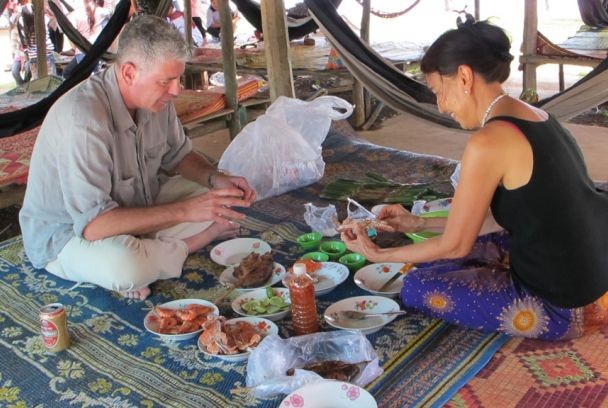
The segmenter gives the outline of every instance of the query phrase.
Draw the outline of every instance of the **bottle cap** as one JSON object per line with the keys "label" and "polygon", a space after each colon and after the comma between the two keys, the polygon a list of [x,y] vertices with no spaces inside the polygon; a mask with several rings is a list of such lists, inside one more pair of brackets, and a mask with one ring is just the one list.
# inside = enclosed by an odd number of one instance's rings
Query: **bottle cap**
{"label": "bottle cap", "polygon": [[307,272],[306,265],[303,263],[295,263],[293,266],[293,273],[296,275],[302,275],[306,273]]}

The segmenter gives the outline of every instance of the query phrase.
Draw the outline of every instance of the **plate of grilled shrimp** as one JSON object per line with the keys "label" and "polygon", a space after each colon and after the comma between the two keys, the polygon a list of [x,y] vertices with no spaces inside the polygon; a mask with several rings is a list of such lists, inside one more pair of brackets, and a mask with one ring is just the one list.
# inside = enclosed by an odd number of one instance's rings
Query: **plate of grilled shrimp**
{"label": "plate of grilled shrimp", "polygon": [[214,316],[205,322],[203,331],[199,337],[198,342],[198,347],[201,352],[207,356],[214,357],[233,362],[243,361],[247,359],[251,350],[255,348],[265,337],[271,334],[278,335],[278,328],[272,321],[258,317],[243,317],[228,319],[222,316]]}
{"label": "plate of grilled shrimp", "polygon": [[160,337],[164,340],[173,341],[180,341],[190,339],[202,332],[204,323],[206,322],[209,315],[214,316],[219,315],[219,309],[211,302],[200,299],[181,299],[172,301],[153,307],[151,311],[147,313],[144,319],[144,327],[150,332]]}

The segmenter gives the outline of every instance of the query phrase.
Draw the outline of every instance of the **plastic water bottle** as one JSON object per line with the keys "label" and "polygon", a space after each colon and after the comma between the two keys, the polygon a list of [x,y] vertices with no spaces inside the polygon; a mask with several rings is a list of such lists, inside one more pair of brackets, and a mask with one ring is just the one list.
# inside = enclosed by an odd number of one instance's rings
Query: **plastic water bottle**
{"label": "plastic water bottle", "polygon": [[302,263],[296,263],[293,267],[293,273],[288,275],[287,284],[291,300],[291,306],[293,326],[296,335],[301,335],[319,332],[319,325],[316,305],[314,284],[313,280],[306,272],[306,265]]}

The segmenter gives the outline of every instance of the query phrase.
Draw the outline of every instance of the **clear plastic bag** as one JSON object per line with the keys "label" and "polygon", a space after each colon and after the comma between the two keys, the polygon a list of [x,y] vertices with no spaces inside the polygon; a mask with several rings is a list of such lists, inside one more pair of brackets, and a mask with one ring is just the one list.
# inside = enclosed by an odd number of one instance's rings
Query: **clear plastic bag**
{"label": "clear plastic bag", "polygon": [[382,374],[383,370],[380,366],[378,357],[373,347],[367,338],[361,332],[341,331],[330,331],[283,339],[275,335],[267,336],[251,353],[248,359],[246,385],[252,388],[252,394],[259,398],[267,398],[281,393],[288,394],[306,384],[321,381],[322,377],[311,371],[296,368],[294,376],[286,375],[287,369],[301,367],[310,363],[331,360],[337,360],[347,363],[360,363],[365,362],[365,366],[351,382],[360,386],[365,386]]}
{"label": "clear plastic bag", "polygon": [[330,237],[338,234],[337,228],[339,225],[337,211],[334,205],[331,204],[326,207],[318,207],[308,202],[305,206],[304,221],[310,226],[312,230],[320,233],[324,236]]}
{"label": "clear plastic bag", "polygon": [[[347,198],[348,203],[347,206],[347,219],[351,221],[369,221],[377,219],[376,215],[351,198]],[[367,229],[368,236],[373,237],[377,236],[377,230],[372,227]]]}
{"label": "clear plastic bag", "polygon": [[[256,190],[258,199],[266,198],[314,183],[323,176],[325,165],[321,153],[321,145],[328,133],[332,120],[344,119],[352,113],[352,105],[343,99],[332,96],[322,96],[310,102],[284,97],[280,97],[267,109],[266,113],[244,127],[224,152],[217,167],[232,174],[246,177],[251,186]],[[344,109],[342,113],[335,109]]]}

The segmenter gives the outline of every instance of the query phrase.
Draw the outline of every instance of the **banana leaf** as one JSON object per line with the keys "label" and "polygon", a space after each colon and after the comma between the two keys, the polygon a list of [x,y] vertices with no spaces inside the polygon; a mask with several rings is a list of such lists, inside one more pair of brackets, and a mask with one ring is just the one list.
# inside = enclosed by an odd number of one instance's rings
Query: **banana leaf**
{"label": "banana leaf", "polygon": [[320,193],[320,197],[325,199],[346,201],[348,197],[360,202],[374,204],[385,203],[399,203],[407,207],[411,207],[414,201],[422,199],[428,201],[449,196],[450,195],[431,189],[429,183],[406,184],[395,181],[373,172],[368,172],[365,179],[361,180],[339,177],[325,186],[324,190]]}

